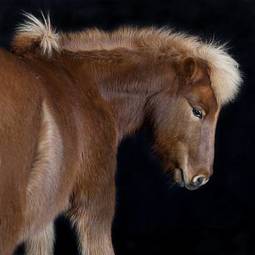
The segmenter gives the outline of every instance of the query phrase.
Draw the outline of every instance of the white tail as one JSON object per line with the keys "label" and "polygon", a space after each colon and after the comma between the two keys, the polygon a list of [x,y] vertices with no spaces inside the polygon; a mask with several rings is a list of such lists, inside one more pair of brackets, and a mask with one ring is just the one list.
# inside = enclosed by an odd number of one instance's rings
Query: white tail
{"label": "white tail", "polygon": [[51,26],[51,23],[49,13],[45,18],[45,14],[41,13],[42,17],[42,21],[40,20],[30,13],[24,12],[24,15],[26,18],[25,22],[17,27],[17,32],[20,36],[24,36],[29,37],[34,40],[38,40],[40,42],[40,46],[43,54],[46,55],[51,56],[53,51],[58,51],[59,49],[59,36],[55,29]]}

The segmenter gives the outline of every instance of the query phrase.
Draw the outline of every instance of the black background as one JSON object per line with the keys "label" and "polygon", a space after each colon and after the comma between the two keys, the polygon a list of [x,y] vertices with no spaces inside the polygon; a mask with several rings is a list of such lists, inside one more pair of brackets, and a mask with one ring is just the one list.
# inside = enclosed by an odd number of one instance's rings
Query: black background
{"label": "black background", "polygon": [[[244,79],[241,93],[235,103],[225,107],[221,113],[217,129],[214,175],[208,184],[200,189],[192,192],[173,186],[168,178],[161,173],[157,158],[150,150],[151,136],[150,129],[145,127],[134,136],[125,140],[120,147],[118,158],[118,169],[116,178],[117,188],[117,202],[116,215],[113,226],[113,241],[117,255],[131,255],[135,254],[146,255],[176,254],[203,255],[250,255],[255,254],[255,205],[254,197],[255,191],[254,179],[255,175],[254,163],[255,121],[255,94],[254,81],[255,77],[253,73],[255,57],[255,2],[251,0],[231,0],[227,1],[199,0],[195,1],[187,0],[161,1],[144,0],[114,1],[83,0],[21,1],[21,0],[0,1],[0,41],[2,46],[8,47],[14,28],[22,19],[21,10],[29,11],[39,15],[38,10],[50,11],[53,23],[57,28],[65,31],[70,30],[76,30],[86,27],[96,26],[107,30],[125,24],[142,26],[146,25],[167,26],[199,35],[206,39],[213,38],[222,42],[228,42],[230,52],[240,64]],[[63,216],[56,220],[57,237],[56,242],[56,254],[61,255],[70,254],[78,254],[74,232],[70,227],[68,222]],[[23,254],[21,247],[16,254]]]}

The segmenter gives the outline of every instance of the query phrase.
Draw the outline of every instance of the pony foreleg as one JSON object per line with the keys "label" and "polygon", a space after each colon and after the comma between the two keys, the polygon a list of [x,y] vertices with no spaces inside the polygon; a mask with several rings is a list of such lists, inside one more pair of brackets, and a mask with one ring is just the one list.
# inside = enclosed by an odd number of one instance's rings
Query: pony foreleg
{"label": "pony foreleg", "polygon": [[54,228],[54,223],[52,222],[43,230],[27,240],[25,244],[26,255],[53,255],[54,253],[54,243],[55,239]]}
{"label": "pony foreleg", "polygon": [[111,185],[102,189],[101,194],[92,197],[85,203],[81,201],[72,209],[71,216],[71,221],[75,226],[77,230],[80,251],[82,255],[114,255],[114,252],[112,244],[111,231],[112,222],[114,214],[115,204],[115,193],[114,180]]}

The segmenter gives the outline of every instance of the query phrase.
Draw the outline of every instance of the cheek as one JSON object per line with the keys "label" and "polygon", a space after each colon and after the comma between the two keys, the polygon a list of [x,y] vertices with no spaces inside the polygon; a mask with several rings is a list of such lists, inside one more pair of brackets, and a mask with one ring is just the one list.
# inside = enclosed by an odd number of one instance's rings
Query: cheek
{"label": "cheek", "polygon": [[192,108],[189,103],[185,100],[183,100],[179,108],[178,118],[180,119],[185,126],[187,128],[195,126],[199,126],[201,122],[201,121],[198,117],[194,116],[192,109]]}
{"label": "cheek", "polygon": [[199,119],[193,115],[192,109],[190,105],[187,101],[187,100],[183,98],[179,98],[178,101],[175,101],[174,104],[169,107],[171,109],[168,113],[170,117],[164,119],[168,121],[162,121],[161,124],[166,128],[167,132],[170,136],[170,137],[179,139],[185,142],[188,140],[193,139],[195,133],[199,132],[201,123],[200,119]]}
{"label": "cheek", "polygon": [[186,101],[187,100],[179,100],[178,104],[176,104],[174,114],[171,116],[174,116],[171,122],[171,134],[174,134],[174,136],[183,141],[187,140],[192,133],[193,133],[194,125],[196,126],[196,122],[193,117],[192,114],[192,110],[190,106]]}
{"label": "cheek", "polygon": [[181,134],[179,135],[188,142],[194,142],[198,140],[200,136],[201,128],[201,120],[198,118],[194,116],[191,106],[188,104],[186,100],[185,99],[182,103],[178,116],[178,132]]}

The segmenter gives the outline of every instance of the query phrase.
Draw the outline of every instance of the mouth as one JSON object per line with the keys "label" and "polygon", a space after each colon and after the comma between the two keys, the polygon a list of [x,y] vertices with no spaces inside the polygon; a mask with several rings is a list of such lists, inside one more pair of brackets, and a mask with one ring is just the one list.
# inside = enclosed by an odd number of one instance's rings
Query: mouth
{"label": "mouth", "polygon": [[184,187],[189,190],[191,191],[196,190],[199,188],[199,187],[192,184],[186,182],[185,179],[184,171],[182,169],[178,168],[177,167],[174,171],[174,177],[175,181],[180,187]]}
{"label": "mouth", "polygon": [[185,187],[184,175],[182,170],[178,168],[177,167],[174,171],[174,179],[177,184],[181,187]]}

